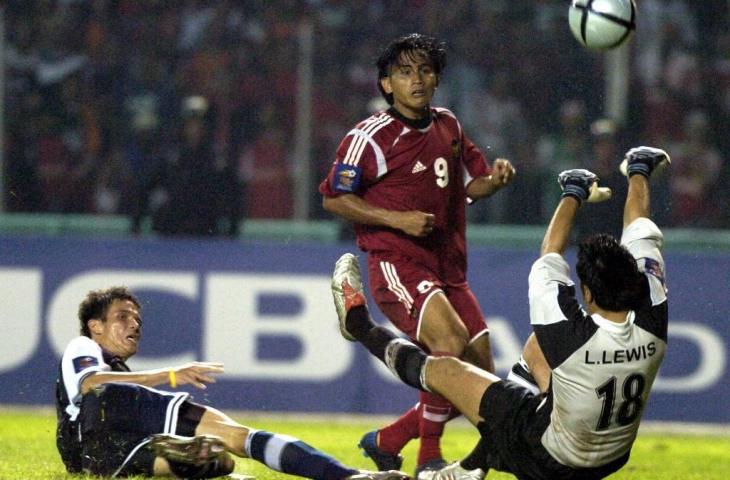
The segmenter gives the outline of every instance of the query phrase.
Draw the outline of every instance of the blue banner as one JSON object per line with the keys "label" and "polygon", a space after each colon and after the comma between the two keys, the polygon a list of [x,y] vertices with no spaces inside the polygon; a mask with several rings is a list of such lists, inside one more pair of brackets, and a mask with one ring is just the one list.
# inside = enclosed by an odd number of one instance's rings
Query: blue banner
{"label": "blue banner", "polygon": [[[225,409],[313,412],[399,413],[417,401],[417,393],[397,381],[359,345],[341,339],[329,289],[331,268],[342,253],[357,250],[354,245],[279,244],[270,245],[218,240],[93,239],[0,237],[0,403],[51,405],[59,358],[69,340],[78,335],[77,306],[88,291],[121,284],[129,286],[143,302],[143,337],[139,353],[128,362],[133,369],[155,368],[197,360],[225,362],[226,373],[205,391],[191,390],[196,400]],[[730,385],[726,353],[730,344],[730,254],[668,252],[666,258],[670,305],[669,349],[644,417],[653,420],[730,423],[730,401]],[[469,280],[489,322],[498,373],[503,376],[515,360],[530,330],[527,297],[527,275],[537,252],[477,247],[470,249]],[[378,321],[386,321],[374,306],[370,309]]]}

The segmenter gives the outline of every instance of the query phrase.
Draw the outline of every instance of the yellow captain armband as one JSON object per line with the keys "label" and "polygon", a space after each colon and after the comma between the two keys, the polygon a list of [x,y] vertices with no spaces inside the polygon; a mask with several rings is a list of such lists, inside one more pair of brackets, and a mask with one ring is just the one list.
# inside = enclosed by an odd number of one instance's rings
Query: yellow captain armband
{"label": "yellow captain armband", "polygon": [[176,372],[172,369],[170,369],[168,373],[169,375],[169,383],[172,388],[176,388],[177,386]]}

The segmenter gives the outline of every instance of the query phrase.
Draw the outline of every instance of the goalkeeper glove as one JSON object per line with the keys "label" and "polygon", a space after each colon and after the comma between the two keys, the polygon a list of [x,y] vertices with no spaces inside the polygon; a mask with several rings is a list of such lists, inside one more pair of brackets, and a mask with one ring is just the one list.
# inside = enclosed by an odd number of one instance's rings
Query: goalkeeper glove
{"label": "goalkeeper glove", "polygon": [[558,181],[563,191],[562,197],[571,196],[576,199],[581,203],[585,201],[592,203],[604,201],[611,197],[611,192],[610,188],[598,186],[598,177],[593,173],[588,170],[582,169],[572,169],[561,172],[558,177]]}
{"label": "goalkeeper glove", "polygon": [[629,177],[637,173],[649,178],[654,169],[660,166],[671,163],[670,156],[663,150],[658,148],[643,146],[630,149],[626,154],[620,166],[620,170],[623,175]]}

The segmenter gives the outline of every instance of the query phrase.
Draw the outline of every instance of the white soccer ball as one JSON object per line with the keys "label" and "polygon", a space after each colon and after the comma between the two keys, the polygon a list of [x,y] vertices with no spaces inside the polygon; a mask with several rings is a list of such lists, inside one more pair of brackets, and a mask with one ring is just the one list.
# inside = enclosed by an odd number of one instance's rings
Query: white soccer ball
{"label": "white soccer ball", "polygon": [[633,0],[572,0],[569,10],[569,25],[574,36],[582,45],[590,49],[603,50],[615,48],[623,44],[628,39],[635,28],[636,5]]}

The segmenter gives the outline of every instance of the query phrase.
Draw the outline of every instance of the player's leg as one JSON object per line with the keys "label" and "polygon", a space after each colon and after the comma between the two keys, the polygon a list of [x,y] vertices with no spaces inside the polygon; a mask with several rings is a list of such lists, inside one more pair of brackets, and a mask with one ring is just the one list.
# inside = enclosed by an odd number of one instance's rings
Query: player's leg
{"label": "player's leg", "polygon": [[445,290],[451,304],[468,330],[468,336],[469,340],[460,358],[484,370],[494,373],[494,365],[489,332],[482,310],[475,296],[467,284],[455,286],[448,286]]}
{"label": "player's leg", "polygon": [[418,402],[393,422],[379,429],[373,430],[364,434],[357,445],[362,449],[365,455],[371,458],[379,470],[400,469],[404,459],[399,453],[410,440],[417,438],[419,434],[420,402]]}
{"label": "player's leg", "polygon": [[402,479],[406,476],[398,472],[365,472],[345,465],[329,455],[294,437],[251,428],[240,424],[219,410],[209,407],[205,407],[196,430],[197,435],[209,434],[220,437],[228,450],[237,455],[254,459],[279,472],[308,478],[333,480],[346,479],[364,479],[375,478],[380,480],[393,479]]}
{"label": "player's leg", "polygon": [[373,323],[365,305],[356,305],[347,310],[345,323],[350,334],[380,360],[403,382],[415,388],[440,394],[452,402],[465,416],[470,422],[477,424],[481,419],[479,415],[479,403],[486,388],[500,379],[494,375],[453,357],[437,357],[429,356],[419,347],[389,330]]}
{"label": "player's leg", "polygon": [[[416,339],[419,322],[418,313],[422,311],[422,305],[429,296],[439,290],[439,283],[433,275],[418,264],[397,257],[370,255],[368,259],[370,290],[379,308],[392,324],[411,338]],[[368,432],[360,439],[359,446],[375,463],[379,469],[400,468],[404,458],[398,453],[411,440],[419,437],[424,409],[434,410],[432,403],[419,396],[419,402],[403,414],[395,421],[382,428]]]}
{"label": "player's leg", "polygon": [[550,384],[551,369],[548,364],[541,349],[534,333],[531,333],[526,342],[519,360],[513,365],[506,379],[516,382],[534,394],[547,391]]}
{"label": "player's leg", "polygon": [[466,326],[444,293],[439,289],[427,298],[421,308],[420,317],[416,340],[427,346],[432,354],[442,353],[459,358],[463,353],[469,341],[469,333]]}
{"label": "player's leg", "polygon": [[430,357],[426,363],[424,372],[425,386],[432,391],[441,395],[448,399],[472,424],[477,425],[482,419],[479,413],[480,403],[486,389],[495,382],[500,381],[498,377],[473,365],[453,357],[440,357],[436,358]]}
{"label": "player's leg", "polygon": [[[155,434],[176,435],[194,435],[194,428],[188,423],[178,424],[173,420],[178,417],[185,417],[186,392],[165,392],[134,384],[110,383],[93,390],[83,396],[80,417],[82,433],[82,464],[86,472],[104,476],[163,475],[173,474],[187,478],[209,478],[230,473],[234,466],[233,460],[225,452],[219,442],[217,451],[210,451],[211,442],[189,453],[185,463],[159,458],[151,446],[151,439]],[[181,470],[176,468],[179,463]]]}
{"label": "player's leg", "polygon": [[[420,311],[420,320],[417,335],[417,340],[428,348],[432,355],[440,357],[460,357],[464,352],[469,341],[469,331],[443,291],[437,290],[428,296]],[[419,426],[420,448],[418,453],[416,477],[420,471],[443,468],[446,464],[442,457],[440,442],[446,422],[452,418],[451,414],[454,410],[451,403],[442,396],[431,392],[420,392],[421,412]]]}
{"label": "player's leg", "polygon": [[362,288],[357,260],[353,255],[345,254],[337,263],[332,281],[332,291],[341,328],[347,336],[360,342],[406,384],[424,391],[433,391],[444,395],[456,405],[469,420],[475,422],[479,421],[479,402],[485,389],[499,378],[453,357],[430,357],[420,348],[386,328],[376,325],[370,317]]}
{"label": "player's leg", "polygon": [[541,349],[534,333],[531,333],[526,342],[523,351],[522,357],[529,368],[528,373],[534,378],[535,382],[539,388],[540,392],[545,392],[548,390],[550,383],[551,370]]}
{"label": "player's leg", "polygon": [[[189,457],[184,459],[184,461],[179,461],[157,455],[155,456],[153,466],[154,476],[173,476],[177,478],[192,479],[202,479],[222,477],[232,473],[235,466],[235,462],[228,453],[217,454],[216,459],[198,463],[190,463]],[[194,447],[194,443],[200,440],[200,438],[193,437],[187,440],[186,445]],[[186,441],[181,439],[181,442]]]}
{"label": "player's leg", "polygon": [[473,338],[467,345],[461,358],[465,361],[474,365],[486,371],[494,373],[494,363],[489,332],[485,330],[478,336]]}

